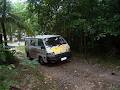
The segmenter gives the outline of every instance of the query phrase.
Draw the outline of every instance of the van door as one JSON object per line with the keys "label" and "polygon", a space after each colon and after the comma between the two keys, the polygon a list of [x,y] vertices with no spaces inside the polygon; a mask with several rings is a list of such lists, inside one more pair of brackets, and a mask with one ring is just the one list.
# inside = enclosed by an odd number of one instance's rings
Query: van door
{"label": "van door", "polygon": [[34,59],[35,58],[36,58],[37,53],[36,46],[37,42],[36,44],[36,39],[30,39],[29,54],[29,57]]}
{"label": "van door", "polygon": [[48,63],[47,62],[46,57],[46,51],[45,46],[42,39],[38,39],[37,47],[38,53],[39,51],[38,57],[41,56],[43,58],[44,62]]}

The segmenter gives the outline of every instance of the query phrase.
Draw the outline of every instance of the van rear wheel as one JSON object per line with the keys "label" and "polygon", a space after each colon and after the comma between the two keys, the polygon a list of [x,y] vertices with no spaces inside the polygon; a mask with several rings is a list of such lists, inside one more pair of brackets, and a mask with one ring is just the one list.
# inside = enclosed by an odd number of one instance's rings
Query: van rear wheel
{"label": "van rear wheel", "polygon": [[42,57],[39,57],[39,60],[38,60],[41,65],[44,65],[46,63],[44,62]]}
{"label": "van rear wheel", "polygon": [[29,57],[29,53],[27,51],[26,53],[27,59]]}
{"label": "van rear wheel", "polygon": [[26,55],[29,60],[33,60],[33,57],[32,59],[27,51],[26,54]]}

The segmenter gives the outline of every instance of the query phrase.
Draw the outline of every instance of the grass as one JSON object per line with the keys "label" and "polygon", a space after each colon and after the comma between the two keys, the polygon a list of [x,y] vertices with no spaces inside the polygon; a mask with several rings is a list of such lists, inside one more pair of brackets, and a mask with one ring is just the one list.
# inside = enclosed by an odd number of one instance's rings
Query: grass
{"label": "grass", "polygon": [[[55,82],[50,80],[43,75],[38,68],[39,63],[37,61],[33,61],[27,60],[27,58],[25,56],[25,47],[23,46],[18,46],[20,47],[16,47],[15,49],[17,53],[16,54],[17,57],[19,57],[19,64],[16,68],[14,65],[6,66],[2,65],[4,66],[0,66],[0,90],[9,90],[10,86],[20,88],[21,90],[25,89],[24,90],[30,89],[28,90],[56,90],[56,84]],[[14,81],[16,82],[13,82]]]}
{"label": "grass", "polygon": [[20,83],[16,86],[18,86],[22,88],[29,88],[31,90],[56,90],[56,83],[50,80],[47,80],[49,79],[45,77],[40,71],[40,69],[39,71],[37,66],[40,64],[36,61],[34,59],[33,61],[27,60],[27,58],[25,56],[25,47],[23,46],[18,46],[20,47],[16,47],[16,51],[18,52],[18,57],[21,57],[20,64],[21,65],[17,68],[19,72],[18,77],[17,75],[16,80]]}
{"label": "grass", "polygon": [[13,65],[0,65],[0,90],[9,90],[9,87],[13,84],[17,82],[14,80],[13,80],[17,73],[16,70]]}
{"label": "grass", "polygon": [[25,52],[25,46],[19,46],[15,48],[16,51],[21,52],[24,54]]}

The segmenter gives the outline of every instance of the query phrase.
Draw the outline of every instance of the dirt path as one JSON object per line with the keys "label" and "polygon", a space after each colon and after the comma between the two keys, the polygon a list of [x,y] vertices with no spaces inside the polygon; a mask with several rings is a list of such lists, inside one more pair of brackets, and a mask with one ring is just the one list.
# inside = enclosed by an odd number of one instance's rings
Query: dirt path
{"label": "dirt path", "polygon": [[104,69],[101,67],[97,65],[84,64],[80,62],[81,61],[77,58],[73,58],[73,60],[69,63],[63,63],[55,65],[43,66],[41,66],[40,64],[39,69],[43,74],[49,78],[57,81],[58,86],[58,90],[120,90],[120,74],[119,72],[114,72],[113,74],[115,73],[115,75],[113,75],[112,74],[112,70],[108,70]]}

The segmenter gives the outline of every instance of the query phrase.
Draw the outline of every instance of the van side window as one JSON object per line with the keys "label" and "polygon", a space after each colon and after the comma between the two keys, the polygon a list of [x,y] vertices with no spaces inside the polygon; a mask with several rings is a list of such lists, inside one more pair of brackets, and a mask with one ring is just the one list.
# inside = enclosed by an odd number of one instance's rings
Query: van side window
{"label": "van side window", "polygon": [[30,40],[30,44],[31,46],[35,46],[35,40]]}
{"label": "van side window", "polygon": [[44,47],[44,45],[42,39],[38,39],[38,46],[40,46]]}

